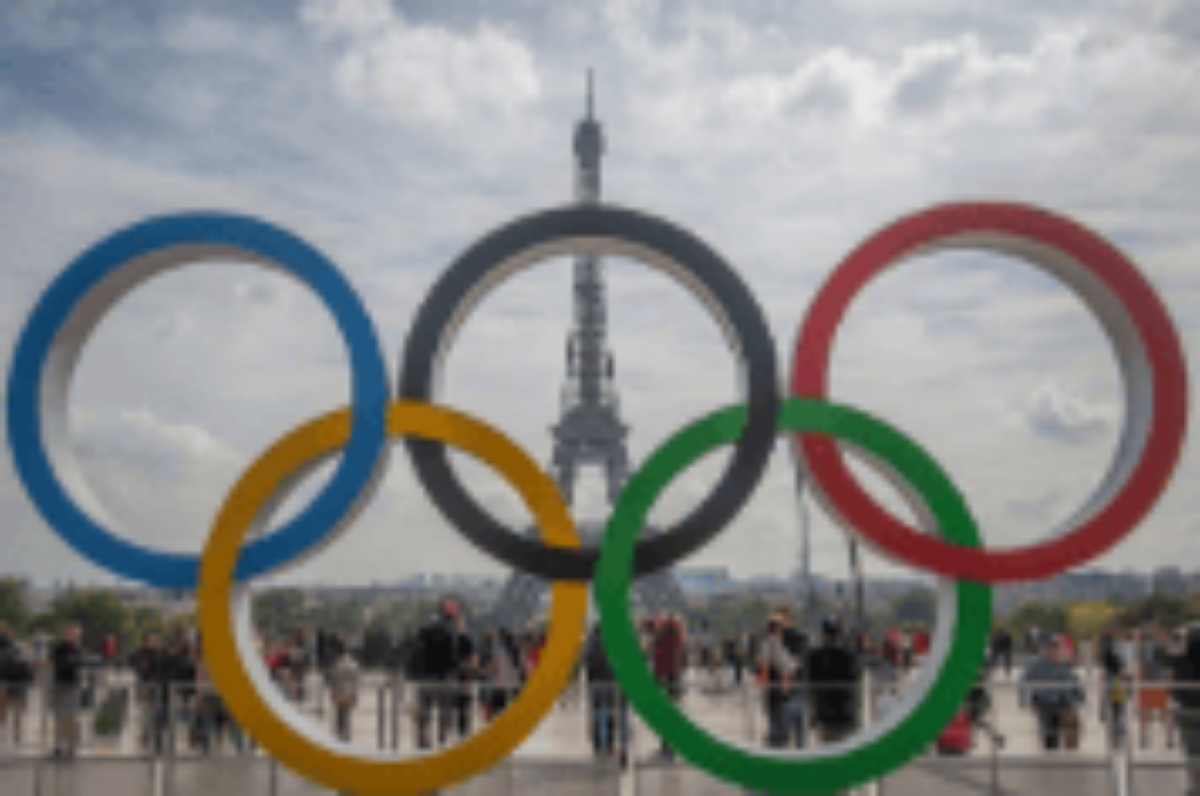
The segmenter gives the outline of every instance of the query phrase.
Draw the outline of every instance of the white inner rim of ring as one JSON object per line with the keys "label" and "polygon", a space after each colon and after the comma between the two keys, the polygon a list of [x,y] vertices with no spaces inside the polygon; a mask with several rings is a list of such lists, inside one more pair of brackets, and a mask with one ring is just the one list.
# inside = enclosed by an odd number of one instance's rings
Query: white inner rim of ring
{"label": "white inner rim of ring", "polygon": [[111,271],[83,295],[59,328],[45,359],[40,382],[41,419],[43,444],[50,466],[66,492],[93,521],[111,533],[119,526],[91,487],[82,470],[71,441],[69,413],[71,387],[82,352],[102,318],[122,299],[142,284],[163,273],[203,261],[234,261],[262,266],[304,283],[288,271],[272,261],[240,248],[222,244],[180,244],[162,248],[131,259]]}
{"label": "white inner rim of ring", "polygon": [[462,297],[440,335],[434,359],[431,397],[435,400],[441,392],[441,380],[444,361],[462,325],[484,297],[503,282],[525,269],[554,258],[584,256],[628,258],[656,268],[672,277],[690,292],[705,308],[718,325],[730,348],[736,355],[744,395],[749,367],[737,336],[736,328],[724,312],[719,301],[689,270],[674,259],[655,250],[614,237],[568,237],[532,247],[503,261],[488,271],[486,278],[480,280]]}
{"label": "white inner rim of ring", "polygon": [[[1101,326],[1114,352],[1123,382],[1126,410],[1116,453],[1101,483],[1090,496],[1070,517],[1051,532],[1050,538],[1060,538],[1076,530],[1102,512],[1123,489],[1138,465],[1152,430],[1154,418],[1154,380],[1145,344],[1131,316],[1120,299],[1091,269],[1056,248],[1024,238],[998,233],[972,233],[953,236],[916,249],[891,262],[873,275],[872,280],[910,259],[939,251],[981,250],[1018,257],[1070,289],[1088,308]],[[823,490],[819,480],[811,475],[811,467],[801,447],[800,458],[809,474],[808,481],[824,507],[845,525],[845,519]],[[890,558],[890,554],[865,537],[865,542],[880,554]]]}

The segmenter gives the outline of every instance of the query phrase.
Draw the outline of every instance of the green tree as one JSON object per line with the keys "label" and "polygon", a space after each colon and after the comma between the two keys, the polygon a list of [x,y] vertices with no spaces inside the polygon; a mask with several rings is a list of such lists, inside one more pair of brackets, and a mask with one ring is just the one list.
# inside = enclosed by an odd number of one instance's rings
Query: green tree
{"label": "green tree", "polygon": [[722,637],[739,634],[748,631],[758,631],[765,627],[769,615],[777,606],[760,596],[730,598],[712,604],[709,611],[709,624],[714,634]]}
{"label": "green tree", "polygon": [[366,624],[366,610],[360,601],[345,599],[347,600],[335,600],[322,604],[308,613],[311,624],[329,631],[349,635],[355,635],[361,632]]}
{"label": "green tree", "polygon": [[1056,633],[1065,633],[1068,628],[1068,613],[1066,608],[1063,604],[1034,601],[1028,601],[1020,606],[1013,614],[1008,624],[1015,638],[1019,642],[1031,627],[1037,627],[1041,632]]}
{"label": "green tree", "polygon": [[1097,637],[1112,624],[1118,613],[1117,609],[1107,602],[1101,601],[1086,601],[1070,605],[1067,609],[1067,629],[1070,634],[1078,638]]}
{"label": "green tree", "polygon": [[1188,608],[1185,598],[1159,592],[1155,592],[1137,600],[1122,611],[1117,619],[1118,627],[1129,628],[1151,625],[1171,627],[1181,624],[1187,620]]}
{"label": "green tree", "polygon": [[167,619],[162,611],[150,606],[139,606],[131,610],[129,623],[123,641],[123,648],[130,649],[142,643],[148,634],[153,633],[162,638],[167,637]]}
{"label": "green tree", "polygon": [[0,624],[5,624],[16,632],[20,633],[24,631],[30,618],[26,600],[27,590],[27,582],[16,578],[2,578],[0,582]]}
{"label": "green tree", "polygon": [[370,630],[381,632],[392,639],[401,637],[432,614],[436,606],[435,601],[429,600],[405,600],[397,599],[378,609],[373,613],[367,626]]}
{"label": "green tree", "polygon": [[65,593],[56,599],[49,612],[49,624],[45,629],[57,634],[67,625],[73,623],[80,625],[83,632],[83,643],[87,649],[97,650],[106,636],[124,637],[130,620],[130,610],[111,592],[85,590]]}
{"label": "green tree", "polygon": [[288,636],[306,625],[308,620],[303,593],[296,588],[280,588],[266,591],[254,597],[252,605],[253,622],[258,629],[266,638],[278,638]]}

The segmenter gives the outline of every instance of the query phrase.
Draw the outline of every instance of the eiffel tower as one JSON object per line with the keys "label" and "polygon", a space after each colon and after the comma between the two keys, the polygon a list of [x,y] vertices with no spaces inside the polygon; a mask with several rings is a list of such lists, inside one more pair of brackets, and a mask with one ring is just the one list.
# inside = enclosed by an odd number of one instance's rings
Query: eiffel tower
{"label": "eiffel tower", "polygon": [[[556,442],[550,471],[567,503],[573,504],[577,477],[582,466],[603,467],[609,506],[615,503],[630,473],[630,460],[626,442],[630,429],[621,421],[619,400],[614,387],[614,360],[606,343],[607,325],[606,297],[601,262],[597,256],[579,256],[575,262],[574,291],[574,328],[567,342],[568,383],[562,393],[562,416],[552,431]],[[600,123],[595,119],[592,74],[588,72],[587,115],[577,128],[574,145],[578,166],[576,174],[576,200],[583,205],[600,202],[601,164],[605,141]],[[484,624],[495,627],[524,628],[541,612],[542,601],[549,587],[547,582],[524,572],[511,576]],[[676,579],[668,572],[659,572],[635,580],[634,596],[646,610],[686,613],[685,597]],[[577,517],[577,531],[584,545],[597,546],[604,531],[604,522],[580,522]]]}

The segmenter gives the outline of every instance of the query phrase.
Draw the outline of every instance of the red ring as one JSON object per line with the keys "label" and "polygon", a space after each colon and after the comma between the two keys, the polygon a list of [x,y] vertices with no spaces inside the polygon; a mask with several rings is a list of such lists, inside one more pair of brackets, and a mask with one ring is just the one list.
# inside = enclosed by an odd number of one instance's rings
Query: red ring
{"label": "red ring", "polygon": [[1089,269],[1119,299],[1139,336],[1151,371],[1153,420],[1140,456],[1121,489],[1089,521],[1063,535],[1032,546],[1000,550],[969,549],[949,544],[902,522],[887,512],[855,481],[836,442],[828,438],[799,433],[796,438],[805,465],[831,508],[851,527],[889,556],[933,573],[991,583],[1045,579],[1096,558],[1127,536],[1151,509],[1167,485],[1181,453],[1187,427],[1187,378],[1181,342],[1162,302],[1136,267],[1111,245],[1078,223],[1030,206],[999,203],[964,203],[937,206],[901,219],[873,235],[847,257],[824,284],[804,322],[795,350],[791,392],[798,397],[826,399],[833,340],[851,301],[865,285],[899,259],[920,249],[965,234],[996,234],[1049,246]]}

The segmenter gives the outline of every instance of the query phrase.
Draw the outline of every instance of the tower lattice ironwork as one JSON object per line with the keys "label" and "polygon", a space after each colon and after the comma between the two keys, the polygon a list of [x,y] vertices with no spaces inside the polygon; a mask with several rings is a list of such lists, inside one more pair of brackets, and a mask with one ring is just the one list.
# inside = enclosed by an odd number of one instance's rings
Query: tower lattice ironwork
{"label": "tower lattice ironwork", "polygon": [[[550,472],[565,499],[573,506],[578,476],[583,466],[602,467],[609,505],[614,504],[630,474],[630,459],[627,446],[629,427],[621,421],[620,402],[615,389],[615,363],[607,342],[607,306],[602,261],[595,255],[581,255],[575,259],[574,287],[574,325],[567,342],[567,382],[561,395],[562,415],[553,429],[555,444]],[[606,147],[602,127],[595,116],[593,82],[589,71],[587,91],[587,114],[577,127],[574,144],[577,163],[575,193],[579,204],[599,203],[601,194],[601,161]],[[523,628],[538,614],[550,584],[540,578],[518,572],[508,580],[487,619],[488,625]],[[635,598],[649,611],[671,610],[683,614],[686,607],[682,590],[671,572],[660,572],[635,580]],[[585,545],[598,545],[604,524],[577,522],[578,532]]]}

